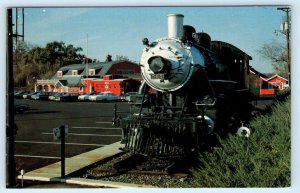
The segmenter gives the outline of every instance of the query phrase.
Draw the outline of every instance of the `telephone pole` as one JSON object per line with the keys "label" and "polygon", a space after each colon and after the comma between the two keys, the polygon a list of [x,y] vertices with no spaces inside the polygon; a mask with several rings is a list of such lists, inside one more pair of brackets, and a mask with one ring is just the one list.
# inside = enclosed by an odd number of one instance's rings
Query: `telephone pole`
{"label": "telephone pole", "polygon": [[7,183],[7,187],[14,187],[16,184],[16,176],[15,172],[16,172],[15,168],[14,147],[15,123],[14,125],[14,97],[13,92],[14,94],[13,79],[13,44],[12,13],[12,9],[10,8],[8,9],[7,10],[7,31],[6,38],[7,48],[6,53],[7,57],[6,70],[7,68],[6,74],[8,78],[7,81],[7,95],[6,93],[7,101],[7,109],[6,132],[6,146],[7,150],[6,154],[7,154],[6,160],[7,170],[7,180],[6,178]]}
{"label": "telephone pole", "polygon": [[[24,29],[25,21],[24,8],[15,8],[15,25],[14,23],[15,29],[15,34],[14,32],[13,36],[15,39],[15,47],[17,50],[18,46],[18,43],[19,37],[22,38],[23,43],[24,41],[24,33],[25,27]],[[19,25],[21,25],[21,30],[22,28],[20,35],[19,33],[20,29],[19,31]],[[20,10],[21,12],[22,17],[19,14]],[[20,18],[22,18],[21,22],[21,23],[19,22]]]}
{"label": "telephone pole", "polygon": [[291,87],[291,65],[290,48],[290,21],[289,16],[290,18],[290,14],[289,14],[291,10],[289,7],[280,7],[276,9],[279,10],[280,10],[286,13],[286,20],[281,24],[280,31],[282,33],[286,36],[287,50],[287,56],[288,70],[288,74],[289,84]]}

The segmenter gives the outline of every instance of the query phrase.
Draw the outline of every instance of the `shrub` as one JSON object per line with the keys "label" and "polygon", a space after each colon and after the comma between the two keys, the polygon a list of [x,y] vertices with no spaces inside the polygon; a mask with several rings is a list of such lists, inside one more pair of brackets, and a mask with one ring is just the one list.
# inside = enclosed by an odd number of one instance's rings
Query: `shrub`
{"label": "shrub", "polygon": [[256,117],[250,124],[251,134],[249,138],[242,138],[235,135],[231,135],[225,139],[219,139],[220,141],[221,147],[215,147],[212,153],[207,152],[200,155],[200,169],[195,169],[193,172],[195,178],[194,182],[194,187],[283,187],[290,186],[290,153],[291,147],[290,128],[291,114],[290,97],[284,102],[279,102],[275,105],[271,114]]}

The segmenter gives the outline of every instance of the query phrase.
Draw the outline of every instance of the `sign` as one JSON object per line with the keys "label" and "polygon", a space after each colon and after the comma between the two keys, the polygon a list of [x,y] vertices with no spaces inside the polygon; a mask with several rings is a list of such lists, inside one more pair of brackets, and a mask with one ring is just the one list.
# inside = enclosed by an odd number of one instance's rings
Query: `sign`
{"label": "sign", "polygon": [[105,86],[105,89],[108,90],[109,88],[109,82],[104,82]]}
{"label": "sign", "polygon": [[65,133],[65,137],[69,136],[68,135],[68,125],[63,125],[58,128],[53,128],[53,134],[54,140],[60,140],[61,138],[61,128],[62,130],[64,126]]}
{"label": "sign", "polygon": [[162,79],[163,80],[165,78],[164,75],[165,74],[150,74],[151,79]]}

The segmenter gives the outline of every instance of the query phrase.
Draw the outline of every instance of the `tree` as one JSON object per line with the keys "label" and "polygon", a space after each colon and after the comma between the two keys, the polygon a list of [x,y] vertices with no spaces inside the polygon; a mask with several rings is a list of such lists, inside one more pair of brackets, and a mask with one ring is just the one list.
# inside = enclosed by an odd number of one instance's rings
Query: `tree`
{"label": "tree", "polygon": [[77,53],[83,50],[81,47],[75,47],[72,45],[67,45],[65,49],[65,55],[64,53],[63,63],[64,61],[63,65],[67,65],[77,63],[81,63],[82,61],[81,62],[82,55],[81,55]]}
{"label": "tree", "polygon": [[265,58],[271,61],[274,69],[277,73],[285,73],[290,74],[290,40],[291,18],[289,12],[292,10],[288,7],[280,7],[276,9],[279,10],[283,11],[287,14],[286,15],[282,20],[280,27],[280,30],[276,30],[273,32],[277,35],[284,35],[286,39],[286,43],[275,41],[264,44],[258,49],[258,53]]}
{"label": "tree", "polygon": [[116,55],[116,61],[121,61],[122,60],[129,61],[129,58],[126,56],[120,55]]}
{"label": "tree", "polygon": [[262,45],[257,51],[261,56],[271,61],[273,66],[274,71],[275,71],[278,73],[284,73],[288,72],[288,60],[287,47],[276,41],[272,41],[274,42],[267,43]]}
{"label": "tree", "polygon": [[44,78],[46,79],[51,77],[55,71],[56,71],[62,66],[68,65],[70,64],[81,63],[82,55],[78,52],[82,51],[82,48],[71,45],[66,46],[64,42],[59,42],[55,41],[46,44],[45,48],[37,46],[33,47],[24,42],[20,44],[15,48],[14,53],[14,66],[13,70],[14,76],[14,82],[16,86],[25,86],[29,85],[33,83],[33,76],[36,79]]}
{"label": "tree", "polygon": [[48,63],[51,67],[52,71],[55,64],[59,64],[59,66],[65,66],[71,64],[77,63],[81,63],[81,59],[82,57],[80,53],[77,53],[83,50],[82,49],[81,47],[75,47],[72,45],[71,44],[66,46],[65,43],[61,42],[54,41],[47,44],[45,48],[45,56],[47,59]]}

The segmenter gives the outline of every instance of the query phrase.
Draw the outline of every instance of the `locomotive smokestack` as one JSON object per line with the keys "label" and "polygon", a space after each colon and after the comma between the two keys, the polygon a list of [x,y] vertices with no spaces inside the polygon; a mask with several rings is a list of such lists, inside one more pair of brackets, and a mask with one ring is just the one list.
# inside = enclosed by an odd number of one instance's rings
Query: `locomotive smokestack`
{"label": "locomotive smokestack", "polygon": [[168,19],[168,37],[171,38],[181,38],[183,34],[183,19],[184,15],[180,14],[169,14],[167,15]]}

